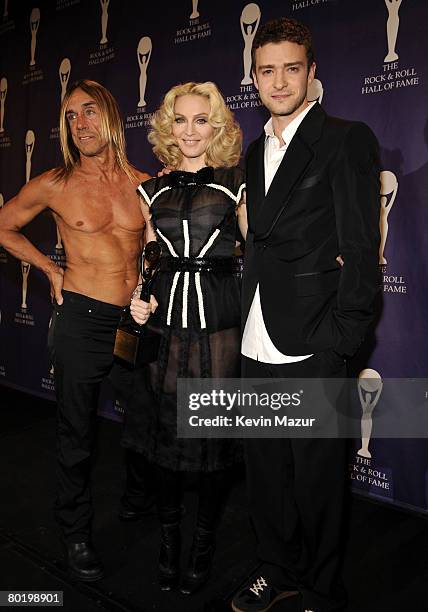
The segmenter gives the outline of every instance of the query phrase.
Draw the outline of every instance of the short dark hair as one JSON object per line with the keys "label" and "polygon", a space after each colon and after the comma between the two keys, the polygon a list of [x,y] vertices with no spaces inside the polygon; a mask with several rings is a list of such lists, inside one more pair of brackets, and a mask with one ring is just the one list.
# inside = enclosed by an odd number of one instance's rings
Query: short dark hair
{"label": "short dark hair", "polygon": [[308,27],[293,18],[283,18],[274,19],[269,21],[258,29],[255,36],[252,47],[252,68],[254,72],[256,67],[255,62],[255,53],[257,49],[269,43],[278,43],[286,41],[299,44],[305,47],[308,65],[308,71],[315,60],[315,56],[313,46],[312,35]]}

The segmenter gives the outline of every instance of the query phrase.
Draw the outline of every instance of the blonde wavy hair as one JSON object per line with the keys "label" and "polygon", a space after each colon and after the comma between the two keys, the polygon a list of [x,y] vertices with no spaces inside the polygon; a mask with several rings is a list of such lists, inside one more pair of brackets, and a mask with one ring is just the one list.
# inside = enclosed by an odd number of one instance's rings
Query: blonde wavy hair
{"label": "blonde wavy hair", "polygon": [[111,93],[103,86],[95,81],[85,79],[75,82],[67,91],[61,104],[59,125],[60,131],[60,141],[64,164],[58,169],[56,178],[60,180],[69,178],[75,168],[80,162],[80,153],[72,139],[70,128],[66,115],[69,99],[76,89],[80,89],[91,97],[96,103],[100,110],[101,130],[101,136],[111,145],[117,167],[126,173],[131,182],[137,179],[133,168],[127,158],[123,124],[117,104]]}
{"label": "blonde wavy hair", "polygon": [[206,165],[216,167],[232,167],[237,165],[241,156],[242,142],[242,133],[239,125],[234,118],[232,112],[228,109],[222,96],[216,85],[212,82],[197,83],[193,82],[175,85],[165,96],[160,107],[156,112],[151,122],[151,128],[148,135],[148,140],[153,146],[153,152],[162,163],[175,169],[179,167],[183,157],[176,140],[172,133],[172,126],[175,119],[174,107],[176,98],[185,95],[199,95],[208,99],[210,106],[208,122],[214,129],[214,135],[207,148],[205,160]]}

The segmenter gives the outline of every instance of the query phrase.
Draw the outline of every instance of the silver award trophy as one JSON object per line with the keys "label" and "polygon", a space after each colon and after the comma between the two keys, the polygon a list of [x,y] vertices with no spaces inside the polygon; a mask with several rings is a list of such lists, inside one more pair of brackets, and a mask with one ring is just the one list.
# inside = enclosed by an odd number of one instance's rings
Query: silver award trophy
{"label": "silver award trophy", "polygon": [[108,13],[108,9],[110,0],[100,0],[100,2],[102,10],[101,22],[102,36],[100,42],[100,44],[104,44],[108,42],[107,35]]}
{"label": "silver award trophy", "polygon": [[4,114],[6,97],[7,95],[8,85],[6,77],[3,77],[0,81],[0,133],[4,132]]}
{"label": "silver award trophy", "polygon": [[[145,325],[140,325],[135,322],[130,313],[129,307],[125,307],[116,334],[114,349],[114,356],[124,362],[129,366],[134,366],[147,364],[157,360],[160,339],[160,335],[152,331]],[[161,246],[155,241],[149,241],[144,250],[144,259],[147,265],[142,271],[142,276],[144,281],[140,295],[140,299],[146,302],[150,302],[151,289],[159,268],[161,252]]]}
{"label": "silver award trophy", "polygon": [[33,152],[35,141],[35,133],[31,130],[27,130],[25,140],[26,162],[26,183],[28,183],[30,179],[31,173],[31,159]]}
{"label": "silver award trophy", "polygon": [[146,88],[147,82],[147,70],[151,55],[152,51],[152,42],[150,38],[146,36],[141,38],[138,44],[137,49],[137,57],[140,69],[139,86],[139,98],[138,107],[142,107],[146,106],[145,95]]}
{"label": "silver award trophy", "polygon": [[27,310],[27,304],[26,300],[27,298],[28,282],[28,278],[30,271],[32,265],[27,262],[21,260],[22,283],[22,298],[21,309]]}
{"label": "silver award trophy", "polygon": [[318,103],[321,105],[324,93],[322,82],[318,79],[313,79],[312,83],[309,85],[307,95],[308,102],[312,102],[318,99]]}
{"label": "silver award trophy", "polygon": [[399,57],[395,49],[399,27],[399,11],[402,0],[384,0],[388,11],[387,28],[387,34],[388,52],[384,59],[384,62],[392,62],[398,60]]}
{"label": "silver award trophy", "polygon": [[241,31],[244,40],[243,61],[244,75],[241,81],[241,85],[248,85],[253,83],[251,76],[251,51],[252,45],[261,17],[261,12],[259,7],[256,3],[251,3],[246,5],[242,11],[240,19]]}
{"label": "silver award trophy", "polygon": [[31,51],[30,66],[34,66],[36,62],[35,61],[36,42],[37,32],[39,27],[40,21],[40,10],[37,8],[33,8],[30,15],[31,44]]}
{"label": "silver award trophy", "polygon": [[362,411],[361,426],[361,447],[357,452],[358,455],[366,458],[371,458],[371,454],[369,450],[369,446],[373,424],[372,416],[379,399],[383,387],[383,383],[380,374],[375,370],[369,368],[364,370],[359,374],[358,381],[358,392]]}
{"label": "silver award trophy", "polygon": [[198,18],[200,14],[198,10],[198,0],[192,0],[192,12],[190,16],[190,19],[194,19]]}
{"label": "silver award trophy", "polygon": [[68,58],[64,58],[61,62],[59,69],[59,76],[61,87],[61,104],[66,92],[70,76],[71,70],[71,63]]}
{"label": "silver award trophy", "polygon": [[57,241],[55,247],[56,250],[58,251],[63,250],[63,247],[61,235],[57,223],[56,225],[56,231]]}
{"label": "silver award trophy", "polygon": [[380,201],[381,205],[380,210],[380,224],[381,242],[379,252],[379,262],[381,266],[387,264],[387,260],[384,255],[384,251],[386,244],[388,232],[388,216],[391,210],[397,195],[398,189],[398,181],[394,173],[390,171],[382,171],[380,174],[381,189],[380,196]]}

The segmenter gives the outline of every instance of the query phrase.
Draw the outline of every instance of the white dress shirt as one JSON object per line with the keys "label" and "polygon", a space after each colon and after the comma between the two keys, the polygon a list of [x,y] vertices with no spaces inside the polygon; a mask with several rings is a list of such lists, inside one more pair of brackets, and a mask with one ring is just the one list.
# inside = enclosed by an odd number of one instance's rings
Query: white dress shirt
{"label": "white dress shirt", "polygon": [[[273,343],[266,329],[263,318],[260,299],[259,285],[257,285],[253,300],[244,329],[241,350],[243,355],[257,361],[274,364],[292,363],[304,360],[313,355],[295,356],[288,356],[280,352]],[[313,101],[282,131],[282,139],[285,144],[281,146],[279,138],[275,136],[271,117],[263,128],[266,134],[264,160],[265,186],[265,195],[269,189],[273,179],[288,147],[300,124],[309,111],[317,101]]]}

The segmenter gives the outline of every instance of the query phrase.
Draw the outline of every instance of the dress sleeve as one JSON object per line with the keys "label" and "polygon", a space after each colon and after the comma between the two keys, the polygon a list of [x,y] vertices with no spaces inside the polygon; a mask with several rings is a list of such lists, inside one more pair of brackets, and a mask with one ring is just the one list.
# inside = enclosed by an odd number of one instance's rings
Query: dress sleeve
{"label": "dress sleeve", "polygon": [[246,188],[245,181],[245,173],[243,169],[239,167],[237,167],[232,170],[234,171],[233,176],[233,192],[236,197],[237,205],[241,201],[243,192]]}
{"label": "dress sleeve", "polygon": [[145,201],[150,208],[153,198],[153,197],[156,192],[156,188],[157,180],[152,178],[141,183],[137,188],[137,192]]}

